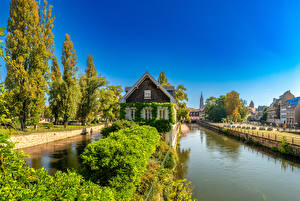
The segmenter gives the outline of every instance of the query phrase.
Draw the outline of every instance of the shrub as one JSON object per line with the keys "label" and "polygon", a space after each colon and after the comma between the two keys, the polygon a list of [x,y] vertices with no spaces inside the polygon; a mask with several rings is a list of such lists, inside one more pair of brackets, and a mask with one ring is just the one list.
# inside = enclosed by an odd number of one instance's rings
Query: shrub
{"label": "shrub", "polygon": [[293,150],[292,148],[287,141],[286,137],[284,136],[282,139],[281,148],[279,149],[281,153],[286,154],[291,154],[291,155],[293,154]]}
{"label": "shrub", "polygon": [[119,120],[113,123],[112,124],[112,125],[103,129],[102,128],[101,134],[106,137],[109,136],[110,133],[118,131],[121,129],[127,128],[138,125],[133,121],[123,120]]}
{"label": "shrub", "polygon": [[54,126],[52,122],[48,122],[50,123],[40,123],[39,126],[44,127],[48,129],[53,128],[53,126]]}
{"label": "shrub", "polygon": [[148,124],[151,126],[155,127],[158,131],[160,133],[166,133],[171,131],[172,129],[172,127],[171,122],[170,124],[168,120],[155,120],[153,121],[152,121]]}
{"label": "shrub", "polygon": [[7,141],[8,135],[0,134],[0,182],[0,200],[98,200],[103,201],[110,200],[114,201],[114,191],[107,187],[102,187],[93,183],[90,181],[85,181],[82,176],[74,172],[63,173],[59,171],[53,176],[48,175],[46,169],[40,169],[36,170],[27,166],[23,158],[27,155],[23,155],[23,151],[12,150],[13,144]]}
{"label": "shrub", "polygon": [[175,156],[174,154],[170,152],[166,159],[164,166],[165,168],[172,169],[174,168],[176,164],[176,160],[175,158],[176,154]]}
{"label": "shrub", "polygon": [[130,198],[134,194],[137,185],[140,181],[142,175],[145,170],[150,157],[154,152],[159,142],[160,138],[159,134],[155,128],[148,126],[133,126],[133,127],[122,129],[117,132],[111,133],[106,139],[89,144],[82,155],[85,175],[89,177],[93,181],[102,185],[114,188],[117,193],[117,198],[121,200]]}

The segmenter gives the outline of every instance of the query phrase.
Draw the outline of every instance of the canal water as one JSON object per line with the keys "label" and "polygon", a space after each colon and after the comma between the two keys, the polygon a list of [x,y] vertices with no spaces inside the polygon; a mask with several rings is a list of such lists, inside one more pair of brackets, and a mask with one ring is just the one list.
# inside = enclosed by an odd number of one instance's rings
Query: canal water
{"label": "canal water", "polygon": [[[193,188],[193,197],[201,201],[300,201],[300,165],[274,156],[252,147],[243,144],[237,140],[220,135],[215,132],[205,129],[196,125],[190,125],[190,131],[182,136],[178,150],[180,161],[180,165],[177,172],[179,179],[184,177],[192,182]],[[88,143],[99,140],[101,136],[100,132],[89,136],[78,136],[59,141],[24,149],[25,154],[30,154],[30,158],[26,159],[27,164],[35,168],[45,167],[49,172],[49,174],[54,174],[57,170],[61,170],[65,171],[69,168],[80,168],[81,164],[80,155]]]}
{"label": "canal water", "polygon": [[81,160],[80,156],[83,152],[85,147],[90,143],[101,139],[101,133],[95,133],[91,135],[81,135],[73,137],[58,141],[52,142],[45,144],[23,149],[24,153],[30,155],[30,158],[25,159],[27,164],[31,167],[37,169],[43,167],[48,170],[49,174],[52,175],[58,170],[66,171],[67,169],[74,168],[81,168]]}
{"label": "canal water", "polygon": [[300,201],[300,165],[268,154],[258,149],[245,145],[234,139],[220,135],[215,132],[205,129],[196,125],[192,125],[190,132],[184,134],[180,140],[180,146],[178,150],[180,161],[180,165],[178,169],[178,177],[184,177],[191,181],[193,186],[193,197],[201,201]]}

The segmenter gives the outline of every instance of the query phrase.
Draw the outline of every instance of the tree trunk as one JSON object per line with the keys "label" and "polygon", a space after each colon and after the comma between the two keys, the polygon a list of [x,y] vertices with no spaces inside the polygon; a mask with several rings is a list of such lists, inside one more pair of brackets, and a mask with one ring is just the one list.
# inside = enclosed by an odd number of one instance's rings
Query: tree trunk
{"label": "tree trunk", "polygon": [[25,125],[24,120],[21,116],[20,118],[21,130],[24,131],[25,129]]}
{"label": "tree trunk", "polygon": [[67,128],[68,122],[64,122],[64,128]]}
{"label": "tree trunk", "polygon": [[34,125],[34,130],[37,130],[37,125]]}
{"label": "tree trunk", "polygon": [[54,125],[58,125],[57,124],[58,115],[56,114],[54,114]]}

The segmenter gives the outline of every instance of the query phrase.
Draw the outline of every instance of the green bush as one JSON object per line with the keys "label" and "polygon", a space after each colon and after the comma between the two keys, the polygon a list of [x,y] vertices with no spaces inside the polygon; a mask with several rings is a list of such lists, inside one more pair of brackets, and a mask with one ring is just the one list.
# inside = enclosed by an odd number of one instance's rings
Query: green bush
{"label": "green bush", "polygon": [[149,125],[156,128],[157,129],[159,133],[166,133],[171,131],[172,130],[172,126],[170,122],[167,120],[156,120],[149,122]]}
{"label": "green bush", "polygon": [[176,163],[175,164],[175,159],[174,158],[170,153],[166,159],[164,166],[165,168],[172,169],[174,168]]}
{"label": "green bush", "polygon": [[49,129],[53,128],[54,126],[55,125],[51,122],[47,123],[40,123],[39,126],[42,127]]}
{"label": "green bush", "polygon": [[288,142],[285,136],[282,138],[281,148],[279,149],[281,153],[286,154],[294,155],[293,154],[293,150],[289,143]]}
{"label": "green bush", "polygon": [[106,186],[116,189],[118,200],[123,200],[132,197],[141,178],[145,170],[151,155],[153,154],[159,142],[160,138],[159,134],[155,128],[148,126],[133,126],[133,127],[122,129],[117,132],[112,133],[106,138],[88,145],[82,155],[85,176],[86,176],[94,182]]}
{"label": "green bush", "polygon": [[103,129],[102,128],[101,134],[105,137],[109,136],[110,133],[118,131],[122,129],[127,128],[138,125],[133,121],[123,120],[119,120],[115,122],[110,125],[112,126],[106,127]]}
{"label": "green bush", "polygon": [[82,176],[74,172],[63,173],[59,171],[53,176],[48,175],[46,169],[40,169],[36,170],[27,166],[23,158],[27,155],[23,155],[23,151],[12,150],[13,144],[7,141],[8,135],[0,134],[0,200],[100,200],[104,201],[109,200],[114,200],[114,190],[107,187],[102,187],[93,183],[90,181],[85,181]]}

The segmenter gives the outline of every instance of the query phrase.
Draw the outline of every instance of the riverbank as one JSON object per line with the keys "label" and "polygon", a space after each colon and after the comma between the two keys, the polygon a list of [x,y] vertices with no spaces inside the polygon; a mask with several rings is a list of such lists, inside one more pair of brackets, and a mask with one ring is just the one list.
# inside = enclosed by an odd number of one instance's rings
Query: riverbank
{"label": "riverbank", "polygon": [[276,153],[280,153],[284,155],[285,156],[293,157],[299,159],[300,157],[300,146],[295,144],[292,144],[287,141],[286,140],[285,142],[283,137],[279,139],[275,137],[273,139],[271,135],[266,134],[258,135],[260,134],[254,135],[256,134],[255,132],[251,133],[241,132],[244,130],[236,130],[229,128],[225,127],[221,127],[211,124],[210,123],[201,121],[199,124],[204,127],[212,130],[226,135],[231,136],[240,140],[247,144],[249,144],[263,147],[269,149],[269,151]]}
{"label": "riverbank", "polygon": [[10,137],[9,141],[17,144],[15,146],[14,150],[15,149],[20,149],[34,146],[51,142],[64,139],[75,136],[80,135],[83,133],[87,132],[87,133],[100,131],[101,129],[105,127],[104,125],[100,125],[98,126],[93,126],[85,128],[74,130],[59,131],[51,132],[47,132],[35,133],[20,135],[14,135]]}

